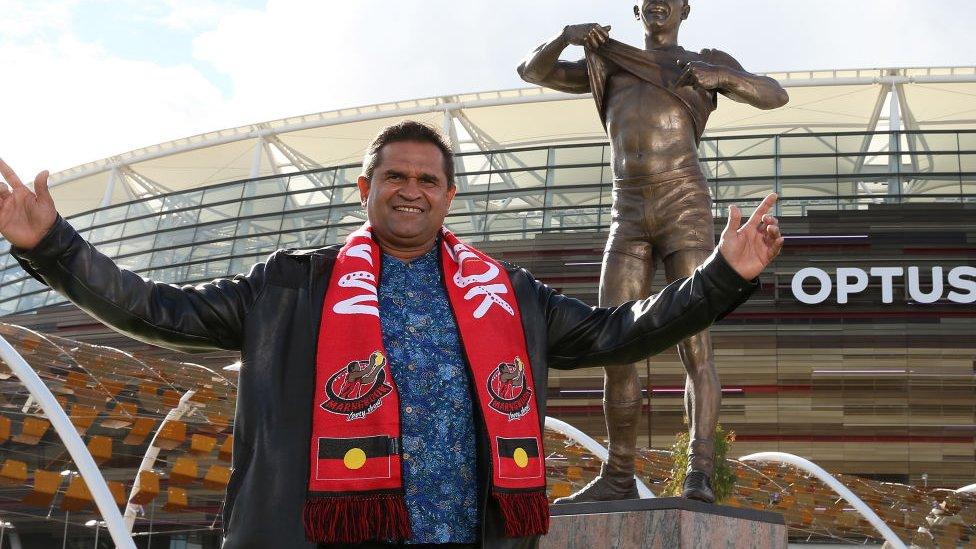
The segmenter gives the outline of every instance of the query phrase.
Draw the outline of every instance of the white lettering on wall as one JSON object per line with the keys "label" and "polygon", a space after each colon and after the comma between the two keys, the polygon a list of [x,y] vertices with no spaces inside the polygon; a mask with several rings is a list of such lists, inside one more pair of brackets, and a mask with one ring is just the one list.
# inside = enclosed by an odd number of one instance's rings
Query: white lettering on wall
{"label": "white lettering on wall", "polygon": [[[839,305],[848,303],[850,297],[866,291],[873,279],[880,283],[882,303],[893,304],[895,281],[904,277],[907,294],[906,298],[920,304],[932,304],[944,298],[953,303],[966,304],[976,303],[976,267],[968,266],[959,266],[950,270],[947,277],[944,276],[944,269],[939,266],[928,268],[931,275],[931,285],[927,288],[922,287],[923,270],[916,266],[911,266],[906,269],[899,267],[872,267],[868,270],[854,267],[837,267],[834,278],[824,269],[813,267],[802,268],[793,276],[791,285],[794,296],[802,303],[813,305],[825,302],[835,290],[836,301]],[[804,288],[804,284],[811,284],[815,280],[820,287],[811,294]]]}

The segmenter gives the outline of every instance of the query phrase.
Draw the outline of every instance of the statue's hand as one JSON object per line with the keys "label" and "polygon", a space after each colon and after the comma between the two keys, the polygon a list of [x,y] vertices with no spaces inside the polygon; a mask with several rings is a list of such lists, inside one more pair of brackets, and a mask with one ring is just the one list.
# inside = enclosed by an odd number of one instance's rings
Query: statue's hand
{"label": "statue's hand", "polygon": [[722,233],[718,249],[729,265],[744,279],[750,280],[758,276],[781,251],[784,240],[779,228],[777,219],[769,213],[777,199],[777,195],[773,193],[766,196],[746,223],[740,227],[741,211],[734,205],[730,207],[727,225]]}
{"label": "statue's hand", "polygon": [[683,86],[694,86],[703,88],[707,90],[715,90],[723,87],[728,68],[721,66],[698,61],[690,61],[685,66],[685,70],[676,82],[674,86],[676,88]]}
{"label": "statue's hand", "polygon": [[564,28],[563,33],[564,37],[573,45],[583,46],[588,49],[596,49],[603,45],[609,38],[610,25],[604,26],[594,23],[570,25]]}

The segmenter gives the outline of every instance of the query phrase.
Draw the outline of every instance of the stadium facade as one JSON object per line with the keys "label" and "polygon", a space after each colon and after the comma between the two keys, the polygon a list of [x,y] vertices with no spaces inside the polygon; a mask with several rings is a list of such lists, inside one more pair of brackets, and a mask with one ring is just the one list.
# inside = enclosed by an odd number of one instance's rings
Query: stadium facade
{"label": "stadium facade", "polygon": [[[976,67],[794,72],[773,74],[791,94],[788,107],[762,112],[721,98],[699,150],[711,191],[719,230],[729,204],[752,207],[768,192],[780,193],[777,213],[788,239],[783,255],[762,277],[763,287],[745,306],[713,328],[716,359],[724,389],[721,423],[736,432],[735,455],[773,449],[802,455],[830,470],[877,479],[956,488],[972,482],[976,469],[976,178]],[[400,102],[315,114],[205,134],[134,151],[53,174],[51,190],[62,214],[98,249],[143,276],[163,282],[195,283],[242,272],[277,248],[336,244],[364,220],[355,183],[364,147],[381,127],[407,117],[442,127],[457,151],[458,192],[447,223],[452,230],[495,256],[522,265],[550,285],[595,305],[601,255],[609,222],[610,188],[609,147],[590,98],[530,88]],[[0,314],[9,322],[68,337],[147,351],[83,320],[71,306],[26,275],[9,254],[0,257]],[[647,361],[643,444],[666,449],[682,426],[683,370],[674,350]],[[551,373],[549,412],[595,436],[603,434],[601,370]],[[220,353],[205,359],[217,364],[234,358]]]}

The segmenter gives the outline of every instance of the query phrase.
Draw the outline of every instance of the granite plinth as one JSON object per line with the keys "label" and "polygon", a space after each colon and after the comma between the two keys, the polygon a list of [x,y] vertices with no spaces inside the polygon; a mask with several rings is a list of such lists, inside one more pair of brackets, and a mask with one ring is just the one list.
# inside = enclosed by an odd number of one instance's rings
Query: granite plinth
{"label": "granite plinth", "polygon": [[650,499],[551,505],[550,534],[541,538],[540,549],[558,549],[705,548],[785,549],[787,545],[787,530],[783,516],[776,513],[706,504],[682,498],[656,498]]}

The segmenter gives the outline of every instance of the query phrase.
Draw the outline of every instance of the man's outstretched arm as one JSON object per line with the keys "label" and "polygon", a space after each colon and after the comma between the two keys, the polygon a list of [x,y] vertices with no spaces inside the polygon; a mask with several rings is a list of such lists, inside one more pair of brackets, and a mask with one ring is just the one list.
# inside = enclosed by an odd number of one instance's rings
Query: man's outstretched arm
{"label": "man's outstretched arm", "polygon": [[716,91],[735,101],[745,103],[764,110],[774,109],[784,106],[789,100],[788,94],[774,78],[749,73],[730,55],[719,50],[702,50],[701,55],[708,60],[704,62],[696,61],[688,63],[676,86],[689,85]]}
{"label": "man's outstretched arm", "polygon": [[594,50],[609,39],[609,26],[605,27],[595,24],[568,25],[558,34],[532,51],[517,68],[517,72],[524,81],[568,93],[581,94],[590,92],[589,78],[585,61],[563,61],[558,58],[568,45],[580,45]]}
{"label": "man's outstretched arm", "polygon": [[27,188],[10,168],[0,159],[0,171],[9,188],[0,183],[0,232],[11,244],[13,254],[29,274],[65,296],[80,308],[106,324],[139,340],[183,351],[226,349],[235,350],[240,348],[244,316],[263,285],[265,265],[259,264],[247,275],[194,286],[181,287],[150,281],[119,267],[109,258],[98,252],[59,216],[47,186],[47,172],[40,172],[34,182],[34,192]]}
{"label": "man's outstretched arm", "polygon": [[549,366],[560,369],[633,363],[661,351],[704,329],[733,310],[748,298],[758,285],[756,278],[780,251],[783,241],[776,218],[768,213],[777,197],[770,194],[745,224],[740,227],[741,215],[737,207],[730,208],[729,220],[716,251],[691,277],[675,281],[653,297],[607,308],[592,308],[575,299],[558,294],[547,288],[540,289],[542,298],[545,302],[548,325]]}

